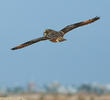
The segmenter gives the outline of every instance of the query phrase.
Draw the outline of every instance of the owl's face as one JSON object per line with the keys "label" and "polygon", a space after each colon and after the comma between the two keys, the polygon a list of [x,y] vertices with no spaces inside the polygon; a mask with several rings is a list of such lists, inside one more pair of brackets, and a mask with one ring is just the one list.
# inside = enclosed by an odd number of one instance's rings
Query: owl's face
{"label": "owl's face", "polygon": [[43,35],[46,36],[50,33],[55,31],[51,29],[47,29],[45,30]]}

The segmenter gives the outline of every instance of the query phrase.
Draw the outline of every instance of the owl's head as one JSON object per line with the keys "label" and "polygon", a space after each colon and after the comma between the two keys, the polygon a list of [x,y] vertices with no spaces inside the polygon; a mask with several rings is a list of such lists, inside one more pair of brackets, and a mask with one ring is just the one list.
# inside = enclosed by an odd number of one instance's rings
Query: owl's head
{"label": "owl's head", "polygon": [[55,30],[50,29],[46,29],[44,32],[44,36],[46,36],[50,33],[54,31]]}

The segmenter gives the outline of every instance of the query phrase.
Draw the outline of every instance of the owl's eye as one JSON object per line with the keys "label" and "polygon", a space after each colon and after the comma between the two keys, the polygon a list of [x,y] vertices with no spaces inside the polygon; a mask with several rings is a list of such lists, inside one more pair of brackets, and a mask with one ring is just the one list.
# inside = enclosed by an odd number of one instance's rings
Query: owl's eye
{"label": "owl's eye", "polygon": [[47,34],[48,33],[44,32],[44,36],[47,36]]}

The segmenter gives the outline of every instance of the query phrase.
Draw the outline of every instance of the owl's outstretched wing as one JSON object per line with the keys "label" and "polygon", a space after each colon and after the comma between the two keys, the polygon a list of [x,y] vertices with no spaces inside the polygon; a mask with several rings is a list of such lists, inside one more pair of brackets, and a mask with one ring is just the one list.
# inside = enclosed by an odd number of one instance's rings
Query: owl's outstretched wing
{"label": "owl's outstretched wing", "polygon": [[24,43],[11,49],[11,50],[15,50],[20,49],[33,44],[34,43],[41,41],[48,40],[48,38],[46,37],[39,37],[41,38],[34,39]]}
{"label": "owl's outstretched wing", "polygon": [[101,18],[99,17],[94,17],[94,18],[84,21],[73,24],[69,25],[65,27],[61,30],[59,31],[62,32],[64,34],[72,30],[73,29],[77,28],[81,26],[89,24],[94,22],[99,19]]}

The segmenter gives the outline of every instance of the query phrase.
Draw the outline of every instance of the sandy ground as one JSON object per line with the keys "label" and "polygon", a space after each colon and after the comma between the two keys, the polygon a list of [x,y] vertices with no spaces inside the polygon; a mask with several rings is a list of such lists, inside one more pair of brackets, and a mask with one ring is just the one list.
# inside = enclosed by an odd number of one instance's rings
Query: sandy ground
{"label": "sandy ground", "polygon": [[43,95],[39,94],[41,95],[37,94],[33,94],[29,95],[30,94],[26,95],[22,95],[16,96],[0,97],[0,100],[110,100],[110,94],[105,95],[101,95],[89,94],[90,95],[86,94],[85,96],[85,94],[81,94],[69,95],[53,94],[55,95],[49,94],[44,94],[46,95],[42,94]]}

